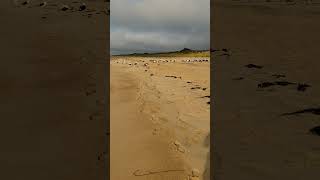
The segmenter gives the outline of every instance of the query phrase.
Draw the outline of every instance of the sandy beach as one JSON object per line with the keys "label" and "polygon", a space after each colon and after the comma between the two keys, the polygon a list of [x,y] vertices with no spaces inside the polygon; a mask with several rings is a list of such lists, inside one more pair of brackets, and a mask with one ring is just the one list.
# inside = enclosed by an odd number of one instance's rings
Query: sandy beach
{"label": "sandy beach", "polygon": [[[213,61],[212,71],[214,108],[213,119],[213,148],[214,154],[213,165],[214,175],[217,180],[235,179],[252,180],[288,179],[292,180],[307,179],[318,177],[320,157],[320,150],[319,137],[313,128],[320,125],[317,109],[319,105],[320,92],[318,66],[320,36],[318,34],[320,27],[318,23],[320,8],[316,1],[307,4],[303,1],[292,2],[232,1],[215,1],[212,5],[213,18],[211,26],[212,44],[211,56]],[[222,55],[220,49],[226,48],[229,55]]]}
{"label": "sandy beach", "polygon": [[[106,179],[108,159],[106,157],[108,150],[106,102],[106,84],[108,51],[108,16],[104,13],[109,4],[103,0],[99,1],[50,0],[46,1],[34,0],[27,1],[19,0],[6,0],[0,2],[0,20],[1,24],[0,33],[1,38],[0,45],[1,52],[0,81],[1,102],[0,107],[1,120],[0,135],[1,144],[0,157],[0,179],[6,179],[17,180],[22,179],[71,180]],[[79,11],[82,3],[86,4],[86,10]],[[63,10],[66,5],[69,9]]]}
{"label": "sandy beach", "polygon": [[167,57],[163,58],[155,57],[119,57],[113,56],[110,63],[111,75],[110,73],[111,83],[110,92],[111,134],[110,139],[111,145],[110,149],[111,161],[111,179],[139,179],[143,178],[154,179],[203,179],[208,176],[209,161],[210,111],[210,63],[209,58],[199,58]]}

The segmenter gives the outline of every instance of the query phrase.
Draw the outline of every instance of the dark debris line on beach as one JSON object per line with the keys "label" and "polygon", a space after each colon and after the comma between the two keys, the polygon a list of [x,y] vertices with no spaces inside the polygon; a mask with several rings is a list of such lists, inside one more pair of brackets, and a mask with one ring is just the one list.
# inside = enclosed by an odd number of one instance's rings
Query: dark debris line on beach
{"label": "dark debris line on beach", "polygon": [[271,76],[278,78],[282,78],[287,77],[285,75],[281,74],[274,74]]}
{"label": "dark debris line on beach", "polygon": [[252,64],[248,64],[246,65],[245,66],[245,67],[250,68],[254,68],[259,69],[263,68],[263,66]]}
{"label": "dark debris line on beach", "polygon": [[320,108],[308,108],[306,109],[305,109],[289,113],[285,113],[281,115],[283,116],[290,115],[295,115],[299,114],[310,113],[316,115],[320,115]]}
{"label": "dark debris line on beach", "polygon": [[295,83],[286,81],[277,81],[273,82],[263,82],[258,84],[258,88],[264,88],[272,86],[284,86],[293,85],[297,85],[297,91],[302,91],[302,92],[306,91],[308,87],[310,87],[312,86],[307,84],[301,83],[303,84],[299,83]]}
{"label": "dark debris line on beach", "polygon": [[[285,74],[281,73],[278,74],[276,73],[273,74],[270,76],[277,79],[281,79],[281,81],[263,81],[258,83],[257,87],[260,88],[267,88],[273,86],[295,86],[295,89],[300,92],[304,92],[309,88],[312,86],[306,83],[296,82],[290,82],[282,79],[287,77]],[[287,113],[281,114],[281,116],[287,116],[305,114],[320,115],[320,107],[314,107],[312,108],[308,108]],[[320,136],[320,126],[316,126],[308,130],[310,131],[308,132],[314,135]],[[247,64],[243,66],[249,69],[258,69],[258,70],[263,68],[263,66],[254,64]],[[233,80],[242,80],[246,78],[246,79],[249,77],[238,76],[240,77],[235,77],[231,79]],[[221,50],[217,50],[214,49],[210,51],[212,52],[220,51]],[[202,98],[206,97],[210,98],[210,96],[204,96],[200,98]],[[210,105],[210,101],[206,103]]]}
{"label": "dark debris line on beach", "polygon": [[176,78],[182,79],[182,77],[181,76],[177,77],[179,76],[166,75],[165,77],[169,77],[177,79]]}
{"label": "dark debris line on beach", "polygon": [[295,83],[284,81],[276,81],[274,82],[263,82],[259,84],[258,83],[258,88],[263,88],[277,85],[280,86],[284,86],[297,84]]}

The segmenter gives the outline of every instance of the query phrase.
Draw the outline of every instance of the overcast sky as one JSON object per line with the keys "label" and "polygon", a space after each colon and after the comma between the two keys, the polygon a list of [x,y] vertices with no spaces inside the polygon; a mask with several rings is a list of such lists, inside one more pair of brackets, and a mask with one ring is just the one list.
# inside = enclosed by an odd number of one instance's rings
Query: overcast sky
{"label": "overcast sky", "polygon": [[111,32],[110,36],[111,40],[111,53],[116,54],[150,52],[173,51],[185,48],[196,49],[209,49],[210,45],[210,35],[209,31],[210,25],[210,0],[113,0],[111,3]]}

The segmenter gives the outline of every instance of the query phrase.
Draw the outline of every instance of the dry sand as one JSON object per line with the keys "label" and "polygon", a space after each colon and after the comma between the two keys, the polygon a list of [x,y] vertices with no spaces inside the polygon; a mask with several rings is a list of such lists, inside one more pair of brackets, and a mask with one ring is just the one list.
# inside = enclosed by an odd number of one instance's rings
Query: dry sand
{"label": "dry sand", "polygon": [[[214,1],[212,8],[213,16],[211,29],[212,43],[212,49],[219,49],[226,48],[230,56],[222,55],[220,51],[211,52],[213,63],[213,95],[215,100],[213,118],[213,148],[214,152],[213,169],[216,180],[258,180],[283,179],[298,180],[315,178],[319,177],[320,159],[320,149],[319,136],[312,134],[309,130],[314,127],[320,125],[319,116],[311,113],[303,113],[296,115],[280,115],[308,108],[319,108],[320,93],[319,76],[318,70],[319,64],[320,24],[318,23],[320,16],[320,5],[315,3],[306,5],[302,0],[300,3],[270,2],[224,1]],[[277,85],[266,87],[262,86],[258,87],[260,83],[282,81],[297,83],[306,83],[312,86],[303,91],[297,91],[297,84],[285,85]],[[244,66],[248,64],[255,64],[264,67],[260,68],[249,68]],[[285,75],[276,77],[275,74]]]}
{"label": "dry sand", "polygon": [[[208,60],[208,58],[170,58],[126,57],[112,57],[111,66],[111,99],[110,103],[111,109],[111,147],[110,151],[111,159],[111,179],[141,179],[145,178],[150,179],[203,179],[203,175],[208,177],[209,160],[210,112],[210,78],[210,62],[183,62],[186,60],[204,59]],[[192,177],[192,169],[199,171],[199,177]],[[145,176],[137,176],[134,172],[142,174],[145,173]]]}
{"label": "dry sand", "polygon": [[[1,38],[0,45],[1,52],[0,57],[1,61],[0,72],[0,92],[1,96],[0,111],[1,116],[0,137],[1,144],[0,159],[1,179],[19,180],[23,179],[44,180],[63,180],[80,179],[87,180],[106,179],[108,170],[106,166],[108,161],[105,157],[108,149],[106,133],[107,129],[105,96],[106,92],[106,76],[108,53],[108,16],[103,13],[109,5],[103,1],[83,0],[91,12],[77,11],[81,3],[74,0],[50,0],[45,7],[40,7],[40,0],[31,0],[27,5],[22,5],[23,1],[5,0],[0,2],[0,20],[1,24],[0,33]],[[65,4],[75,9],[65,11],[59,10]],[[92,17],[88,17],[88,13],[92,13]]]}

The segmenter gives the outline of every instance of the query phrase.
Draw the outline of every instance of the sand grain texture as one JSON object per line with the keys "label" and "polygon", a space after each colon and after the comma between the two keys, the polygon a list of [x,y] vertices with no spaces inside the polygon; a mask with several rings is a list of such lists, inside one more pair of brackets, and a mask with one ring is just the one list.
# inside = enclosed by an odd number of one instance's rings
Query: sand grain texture
{"label": "sand grain texture", "polygon": [[[111,63],[111,177],[117,179],[136,179],[141,176],[135,176],[131,173],[136,171],[149,178],[176,179],[185,179],[192,176],[192,168],[199,169],[199,177],[192,177],[200,180],[209,164],[206,160],[209,152],[209,145],[205,143],[206,139],[209,135],[209,122],[210,116],[209,111],[210,105],[206,104],[209,98],[203,96],[210,96],[209,77],[209,62],[195,62],[191,63],[181,62],[187,58],[127,57],[113,57]],[[195,89],[192,87],[200,87]]]}

